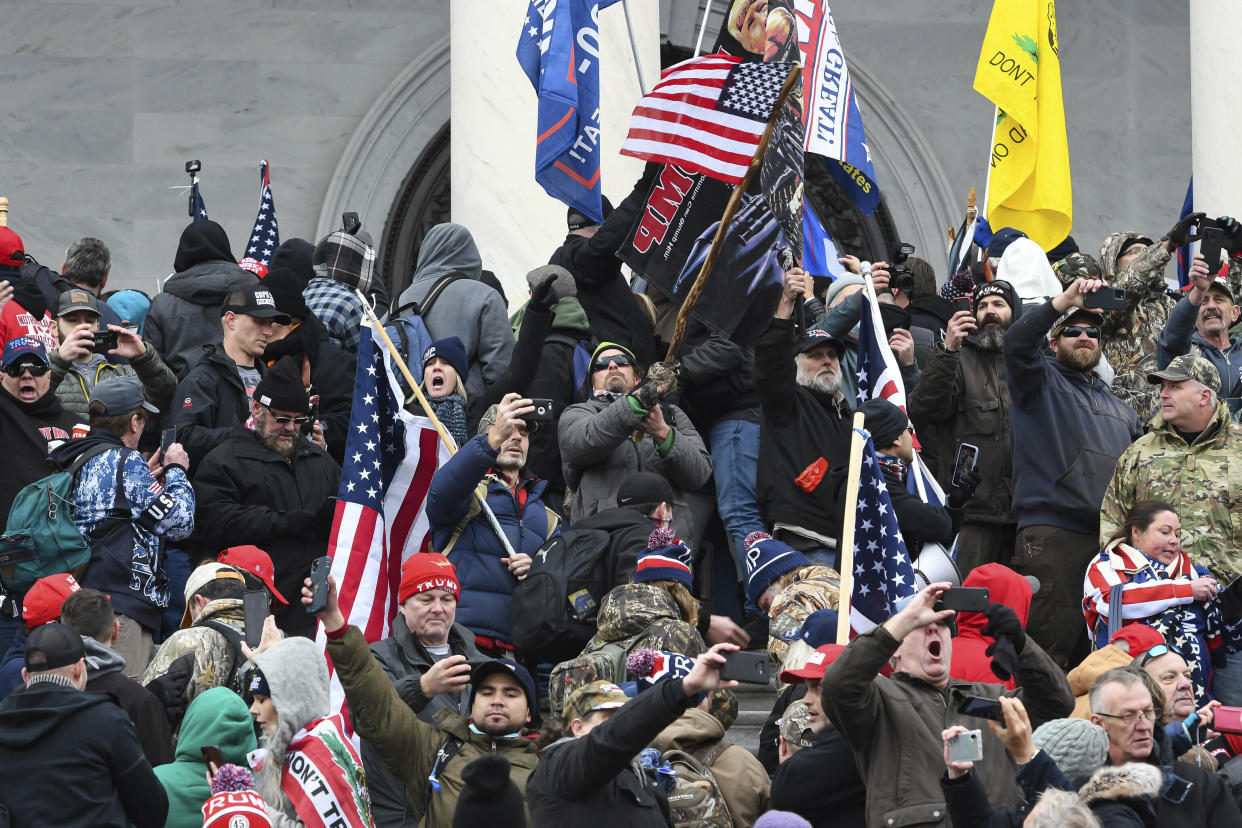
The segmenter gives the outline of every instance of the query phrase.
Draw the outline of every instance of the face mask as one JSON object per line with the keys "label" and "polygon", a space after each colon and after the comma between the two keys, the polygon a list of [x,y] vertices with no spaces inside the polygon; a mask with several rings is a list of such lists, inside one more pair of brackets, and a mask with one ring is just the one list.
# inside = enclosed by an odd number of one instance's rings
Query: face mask
{"label": "face mask", "polygon": [[881,303],[878,308],[887,335],[891,336],[895,328],[901,328],[907,330],[911,327],[911,316],[907,308],[903,308],[893,304]]}

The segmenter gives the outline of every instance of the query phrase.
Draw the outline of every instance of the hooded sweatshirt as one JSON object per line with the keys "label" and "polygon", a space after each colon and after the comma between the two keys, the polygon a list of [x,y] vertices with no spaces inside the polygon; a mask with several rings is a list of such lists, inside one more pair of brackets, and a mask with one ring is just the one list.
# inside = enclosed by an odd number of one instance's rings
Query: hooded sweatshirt
{"label": "hooded sweatshirt", "polygon": [[997,268],[996,278],[1010,283],[1019,297],[1037,301],[1042,298],[1057,296],[1064,290],[1047,260],[1046,252],[1035,242],[1025,237],[1016,240],[1005,249]]}
{"label": "hooded sweatshirt", "polygon": [[201,805],[212,794],[205,778],[206,766],[200,750],[206,746],[217,746],[224,762],[246,767],[246,755],[258,747],[253,722],[245,702],[228,688],[216,687],[202,693],[189,705],[182,723],[173,763],[157,767],[155,773],[167,792],[169,800],[167,828],[200,828],[203,822]]}
{"label": "hooded sweatshirt", "polygon": [[[1003,684],[1012,691],[1017,685],[1013,678],[1006,682],[1000,680],[991,670],[991,657],[984,651],[994,642],[993,638],[984,635],[982,630],[988,624],[984,613],[966,612],[957,614],[958,635],[954,638],[950,673],[954,678],[964,681]],[[1024,627],[1028,622],[1032,593],[1030,582],[1013,570],[1001,564],[991,563],[974,568],[963,583],[963,587],[982,587],[988,589],[990,602],[1003,604],[1013,609]]]}
{"label": "hooded sweatshirt", "polygon": [[434,286],[443,278],[456,275],[465,276],[445,286],[429,311],[420,315],[433,340],[458,335],[466,349],[469,366],[466,388],[468,396],[480,396],[487,385],[495,384],[507,367],[514,347],[514,339],[509,324],[505,302],[497,292],[480,281],[481,259],[477,246],[466,227],[452,223],[443,223],[432,228],[422,242],[412,283],[398,298],[398,308],[423,301]]}
{"label": "hooded sweatshirt", "polygon": [[81,636],[86,653],[87,677],[86,690],[111,694],[133,723],[144,752],[153,768],[173,761],[172,738],[168,718],[158,700],[141,684],[122,674],[125,664],[124,658],[113,649],[88,636]]}

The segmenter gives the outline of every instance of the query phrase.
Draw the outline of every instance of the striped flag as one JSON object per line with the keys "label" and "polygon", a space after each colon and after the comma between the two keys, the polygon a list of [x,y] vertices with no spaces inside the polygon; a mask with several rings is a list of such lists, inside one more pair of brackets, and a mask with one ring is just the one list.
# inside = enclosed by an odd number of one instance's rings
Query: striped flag
{"label": "striped flag", "polygon": [[648,160],[671,164],[689,172],[697,172],[733,184],[741,183],[750,162],[758,148],[786,78],[795,64],[778,62],[744,62],[739,58],[720,53],[686,60],[662,71],[660,82],[641,99],[632,116],[630,129],[620,153]]}
{"label": "striped flag", "polygon": [[853,588],[850,601],[850,624],[853,635],[865,633],[887,620],[896,610],[895,604],[917,591],[915,575],[891,502],[870,434],[862,431],[865,438],[856,511],[853,558]]}
{"label": "striped flag", "polygon": [[[425,499],[434,472],[451,456],[430,420],[404,411],[398,383],[384,356],[384,347],[370,325],[361,330],[349,434],[329,546],[332,563],[331,572],[337,583],[340,608],[348,623],[358,626],[371,643],[387,637],[398,606],[398,592],[402,562],[412,554],[430,550],[430,526],[425,516]],[[334,709],[344,707],[344,693],[333,672],[332,695]],[[316,640],[323,647],[327,642],[320,627]]]}
{"label": "striped flag", "polygon": [[193,175],[192,179],[191,192],[189,199],[189,213],[193,221],[204,220],[208,219],[205,203],[200,193],[199,180],[198,175]]}
{"label": "striped flag", "polygon": [[267,161],[260,161],[261,194],[260,205],[247,247],[245,256],[238,264],[243,268],[254,273],[260,278],[266,276],[273,252],[280,244],[279,234],[270,182],[270,169]]}

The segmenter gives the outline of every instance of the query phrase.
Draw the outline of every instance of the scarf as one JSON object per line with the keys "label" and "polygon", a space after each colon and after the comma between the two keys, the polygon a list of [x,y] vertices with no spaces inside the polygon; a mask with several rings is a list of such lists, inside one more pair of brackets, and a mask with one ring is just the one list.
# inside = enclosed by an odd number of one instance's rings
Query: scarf
{"label": "scarf", "polygon": [[[365,776],[359,755],[345,734],[339,714],[311,721],[293,737],[283,755],[280,784],[283,793],[293,806],[299,819],[308,828],[328,828],[333,825],[348,828],[372,828],[371,802],[365,784]],[[258,759],[258,770],[262,772],[264,763],[269,760],[266,755]]]}
{"label": "scarf", "polygon": [[444,425],[459,447],[464,445],[467,440],[467,427],[465,401],[461,393],[457,392],[438,399],[426,398],[436,416]]}
{"label": "scarf", "polygon": [[881,468],[894,474],[901,481],[905,482],[906,470],[906,463],[897,457],[877,451],[876,456]]}
{"label": "scarf", "polygon": [[311,314],[289,332],[284,338],[269,343],[264,350],[263,359],[269,366],[282,357],[288,355],[300,358],[305,356],[310,363],[313,370],[318,354],[320,341],[326,337],[326,332],[321,322]]}

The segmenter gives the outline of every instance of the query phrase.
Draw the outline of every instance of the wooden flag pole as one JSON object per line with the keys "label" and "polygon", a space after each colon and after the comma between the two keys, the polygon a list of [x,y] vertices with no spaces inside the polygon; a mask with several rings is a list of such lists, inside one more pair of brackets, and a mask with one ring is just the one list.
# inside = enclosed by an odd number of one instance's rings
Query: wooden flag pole
{"label": "wooden flag pole", "polygon": [[836,636],[836,644],[848,645],[851,628],[850,612],[853,582],[854,554],[854,539],[859,483],[863,450],[865,442],[862,434],[864,413],[858,410],[854,415],[850,455],[845,491],[844,518],[840,542],[840,587],[838,605],[838,620]]}
{"label": "wooden flag pole", "polygon": [[7,227],[7,218],[9,207],[9,201],[7,197],[0,196],[0,227]]}
{"label": "wooden flag pole", "polygon": [[795,65],[785,80],[758,147],[748,166],[742,182],[736,186],[729,200],[708,252],[692,286],[678,312],[674,333],[665,360],[670,363],[674,360],[683,340],[689,313],[697,301],[718,255],[729,225],[740,204],[741,199],[755,173],[759,169],[780,111],[801,75],[801,67]]}

